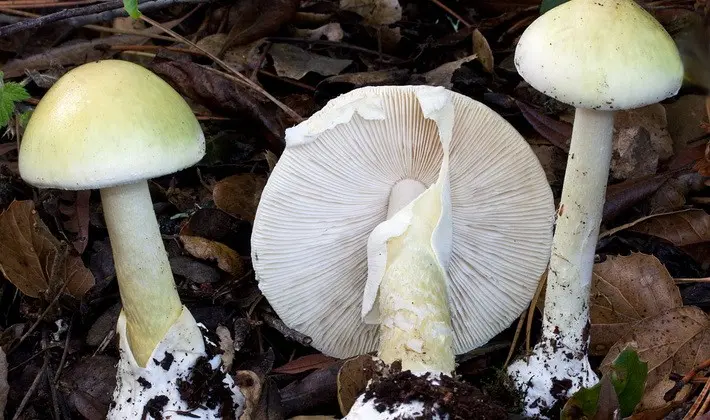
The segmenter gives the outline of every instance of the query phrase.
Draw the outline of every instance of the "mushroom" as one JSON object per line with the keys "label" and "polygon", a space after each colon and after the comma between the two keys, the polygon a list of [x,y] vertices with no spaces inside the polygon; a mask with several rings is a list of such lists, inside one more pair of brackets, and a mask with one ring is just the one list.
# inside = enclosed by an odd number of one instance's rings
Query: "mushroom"
{"label": "mushroom", "polygon": [[[160,413],[178,410],[190,412],[203,418],[216,418],[222,408],[234,411],[244,400],[230,376],[221,370],[220,356],[209,357],[200,327],[179,298],[149,193],[148,179],[180,170],[198,162],[205,153],[205,140],[200,126],[185,100],[164,81],[143,67],[126,61],[106,60],[82,65],[66,73],[49,90],[37,106],[27,126],[20,149],[19,168],[22,178],[36,187],[72,190],[100,189],[104,214],[111,242],[122,306],[117,326],[121,355],[117,376],[117,386],[109,418],[142,418],[147,403],[152,403],[151,416],[158,418]],[[230,395],[229,401],[218,400],[197,409],[180,396],[177,384],[181,379],[187,381],[194,364],[203,362],[205,358],[222,382],[215,385]],[[161,398],[157,404],[152,398]]]}
{"label": "mushroom", "polygon": [[451,375],[455,367],[454,356],[480,346],[509,325],[528,303],[548,262],[554,215],[552,195],[541,166],[525,140],[504,119],[479,102],[437,86],[382,86],[359,88],[334,99],[307,120],[286,131],[286,147],[263,190],[252,233],[252,260],[260,289],[286,325],[311,337],[313,347],[328,355],[343,358],[376,351],[387,365],[400,360],[404,371]]}
{"label": "mushroom", "polygon": [[683,77],[683,65],[673,40],[656,20],[632,0],[572,0],[549,11],[534,21],[522,34],[515,52],[515,63],[519,73],[532,87],[551,97],[576,107],[572,137],[554,237],[545,298],[543,336],[528,359],[522,359],[509,366],[510,375],[525,394],[526,415],[539,415],[560,399],[568,397],[581,388],[593,385],[598,379],[590,367],[587,356],[589,321],[588,305],[593,265],[611,159],[614,111],[635,108],[658,102],[679,92]]}

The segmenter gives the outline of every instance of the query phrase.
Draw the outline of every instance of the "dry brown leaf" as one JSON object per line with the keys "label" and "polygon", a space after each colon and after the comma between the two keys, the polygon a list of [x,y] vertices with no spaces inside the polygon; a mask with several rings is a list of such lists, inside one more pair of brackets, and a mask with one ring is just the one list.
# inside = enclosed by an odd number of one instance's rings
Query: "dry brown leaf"
{"label": "dry brown leaf", "polygon": [[376,364],[372,357],[367,355],[361,355],[346,361],[341,367],[337,375],[338,401],[342,415],[346,415],[350,410],[357,399],[366,389],[368,382],[372,377]]}
{"label": "dry brown leaf", "polygon": [[364,23],[372,26],[389,25],[398,22],[402,17],[402,9],[398,0],[340,0],[340,8],[344,10],[350,11],[358,14],[364,18]]}
{"label": "dry brown leaf", "polygon": [[0,216],[0,269],[6,278],[11,282],[23,293],[36,299],[50,290],[58,291],[67,282],[66,291],[74,296],[79,298],[94,285],[94,277],[75,253],[68,253],[66,248],[51,233],[34,210],[34,203],[30,200],[14,201]]}
{"label": "dry brown leaf", "polygon": [[443,64],[436,68],[427,72],[422,75],[428,85],[437,86],[441,86],[451,89],[453,86],[452,79],[455,72],[460,69],[462,65],[478,58],[478,54],[474,54],[455,61]]}
{"label": "dry brown leaf", "polygon": [[[684,374],[701,362],[710,358],[710,318],[698,307],[686,306],[667,311],[660,315],[640,321],[628,328],[627,332],[610,350],[599,367],[603,374],[607,374],[615,358],[628,346],[635,348],[642,360],[648,363],[649,371],[644,396],[636,411],[656,410],[671,405],[663,399],[663,394],[672,387],[673,382],[668,379],[671,372]],[[680,393],[676,397],[676,401],[684,396]]]}
{"label": "dry brown leaf", "polygon": [[612,345],[625,335],[631,323],[660,314],[668,310],[682,306],[682,299],[678,288],[670,274],[663,265],[655,256],[637,253],[629,256],[610,256],[605,262],[594,265],[592,289],[590,301],[591,333],[590,353],[594,355],[604,355]]}
{"label": "dry brown leaf", "polygon": [[324,76],[331,76],[339,74],[346,68],[352,64],[352,60],[332,58],[313,53],[291,44],[277,43],[271,46],[269,53],[273,60],[273,64],[277,74],[280,76],[298,80],[304,77],[310,72],[317,73]]}
{"label": "dry brown leaf", "polygon": [[488,42],[483,34],[477,29],[472,32],[473,46],[473,51],[478,57],[484,69],[490,73],[494,73],[494,57]]}
{"label": "dry brown leaf", "polygon": [[196,236],[185,235],[181,235],[180,238],[183,243],[185,250],[193,256],[198,258],[217,262],[218,267],[222,270],[236,277],[243,275],[245,271],[244,263],[238,253],[225,245],[221,243]]}
{"label": "dry brown leaf", "polygon": [[279,367],[271,370],[273,373],[290,374],[295,374],[304,372],[315,369],[326,368],[337,362],[337,359],[319,353],[317,354],[307,355],[291,361]]}
{"label": "dry brown leaf", "polygon": [[239,418],[241,420],[251,420],[254,416],[255,412],[259,406],[259,402],[261,398],[262,386],[261,380],[258,375],[254,372],[246,370],[241,370],[236,372],[235,377],[235,382],[239,387],[245,398],[245,405],[243,413]]}
{"label": "dry brown leaf", "polygon": [[647,234],[665,239],[677,246],[685,246],[710,241],[710,215],[703,210],[695,209],[685,211],[662,214],[645,219],[629,227],[628,229],[635,232]]}
{"label": "dry brown leaf", "polygon": [[262,175],[244,173],[230,176],[221,180],[214,185],[213,190],[213,197],[216,207],[232,216],[253,222],[262,191],[266,183],[266,177]]}

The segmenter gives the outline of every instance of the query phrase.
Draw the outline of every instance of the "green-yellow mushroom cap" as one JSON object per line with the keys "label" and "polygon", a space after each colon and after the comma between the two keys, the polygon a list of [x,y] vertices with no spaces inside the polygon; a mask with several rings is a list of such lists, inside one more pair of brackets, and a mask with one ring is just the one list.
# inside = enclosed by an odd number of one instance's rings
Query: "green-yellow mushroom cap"
{"label": "green-yellow mushroom cap", "polygon": [[677,93],[683,80],[683,63],[674,41],[657,20],[632,0],[573,0],[554,8],[538,18],[528,27],[519,40],[515,55],[515,62],[518,72],[532,87],[545,94],[575,107],[602,110],[632,109],[658,102]]}
{"label": "green-yellow mushroom cap", "polygon": [[19,157],[19,169],[24,181],[39,187],[69,189],[96,189],[125,184],[172,173],[195,164],[205,155],[205,141],[201,127],[185,100],[165,81],[140,65],[120,60],[105,60],[85,64],[70,70],[50,88],[34,111],[23,136]]}

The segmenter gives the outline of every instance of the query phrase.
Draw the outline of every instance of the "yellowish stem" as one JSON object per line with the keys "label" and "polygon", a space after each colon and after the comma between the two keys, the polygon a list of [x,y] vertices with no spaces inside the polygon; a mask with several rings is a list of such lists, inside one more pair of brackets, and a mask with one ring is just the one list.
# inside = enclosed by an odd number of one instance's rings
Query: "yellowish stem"
{"label": "yellowish stem", "polygon": [[146,181],[133,184],[101,189],[102,204],[110,239],[126,324],[127,339],[136,361],[141,367],[145,367],[153,351],[182,312],[182,306],[176,288],[166,252],[162,240]]}
{"label": "yellowish stem", "polygon": [[414,374],[427,372],[451,374],[454,370],[453,335],[446,288],[446,273],[439,263],[432,247],[432,236],[441,215],[441,186],[435,183],[415,201],[411,222],[404,234],[389,240],[387,268],[379,288],[380,332],[379,357],[388,364],[401,360],[403,370],[411,370]]}

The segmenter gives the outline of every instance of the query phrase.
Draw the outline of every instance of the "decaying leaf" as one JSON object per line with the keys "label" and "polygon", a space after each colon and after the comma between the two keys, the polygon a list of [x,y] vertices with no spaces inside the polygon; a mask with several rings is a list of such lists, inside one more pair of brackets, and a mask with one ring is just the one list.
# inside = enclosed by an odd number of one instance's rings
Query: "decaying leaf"
{"label": "decaying leaf", "polygon": [[294,28],[293,31],[294,36],[311,40],[318,40],[324,38],[329,41],[336,42],[342,41],[344,36],[344,32],[340,24],[336,22],[331,22],[314,29],[308,29]]}
{"label": "decaying leaf", "polygon": [[254,93],[251,89],[242,86],[217,72],[195,63],[164,60],[155,59],[151,64],[150,69],[166,78],[179,91],[193,100],[202,104],[212,110],[241,118],[247,116],[255,120],[260,121],[273,137],[272,142],[280,144],[285,128],[292,123],[286,114],[272,103]]}
{"label": "decaying leaf", "polygon": [[338,392],[338,401],[342,415],[346,415],[350,410],[359,396],[365,391],[369,380],[372,379],[376,364],[372,357],[367,355],[361,355],[346,361],[339,370],[337,378]]}
{"label": "decaying leaf", "polygon": [[462,65],[478,58],[477,53],[458,60],[444,64],[423,74],[424,79],[428,85],[437,86],[442,86],[450,89],[453,87],[452,78],[455,72],[460,69]]}
{"label": "decaying leaf", "polygon": [[710,216],[705,211],[697,209],[663,214],[648,218],[641,221],[628,228],[629,230],[662,238],[667,240],[678,246],[685,246],[710,241]]}
{"label": "decaying leaf", "polygon": [[[669,379],[670,372],[684,374],[701,362],[710,358],[710,320],[706,314],[697,307],[686,306],[673,309],[651,318],[647,318],[629,327],[627,332],[610,350],[599,368],[605,374],[610,371],[612,363],[621,352],[629,346],[635,348],[641,360],[648,363],[649,371],[643,398],[636,411],[655,410],[670,407],[672,403],[666,402],[662,396],[673,387],[674,382]],[[676,396],[676,400],[681,399],[688,390],[686,385],[685,390]]]}
{"label": "decaying leaf", "polygon": [[0,216],[0,269],[6,278],[27,296],[38,298],[50,290],[59,291],[66,283],[66,291],[79,299],[94,285],[94,278],[76,253],[72,253],[59,241],[53,236],[34,210],[34,203],[30,200],[14,201]]}
{"label": "decaying leaf", "polygon": [[340,8],[349,11],[356,13],[364,18],[364,23],[373,26],[387,25],[398,22],[402,17],[402,9],[398,0],[340,0]]}
{"label": "decaying leaf", "polygon": [[234,46],[247,44],[274,33],[284,24],[290,21],[294,16],[301,1],[297,0],[247,0],[236,2],[230,12],[231,28],[220,55]]}
{"label": "decaying leaf", "polygon": [[[264,40],[259,39],[250,43],[246,44],[235,45],[227,49],[222,55],[222,60],[232,66],[239,70],[256,68],[261,60],[259,49]],[[216,34],[208,35],[197,42],[197,45],[215,55],[219,55],[227,41],[227,34],[218,33]]]}
{"label": "decaying leaf", "polygon": [[235,382],[245,397],[245,404],[244,411],[240,417],[240,420],[250,420],[253,418],[261,397],[262,387],[261,380],[257,374],[251,371],[243,370],[236,372]]}
{"label": "decaying leaf", "polygon": [[533,107],[522,101],[516,100],[516,103],[524,117],[538,133],[565,152],[569,150],[568,142],[572,134],[572,124],[563,121],[557,120],[541,113]]}
{"label": "decaying leaf", "polygon": [[83,253],[88,242],[89,224],[89,201],[91,193],[89,190],[83,190],[81,191],[65,191],[63,196],[70,199],[73,203],[69,204],[60,204],[60,210],[63,215],[67,216],[68,220],[63,223],[64,228],[76,235],[72,243],[79,254]]}
{"label": "decaying leaf", "polygon": [[352,64],[352,60],[332,58],[312,53],[294,45],[288,44],[278,43],[272,45],[269,51],[269,55],[273,58],[274,67],[278,75],[298,80],[302,78],[310,72],[317,73],[324,76],[330,76],[339,74],[347,67]]}
{"label": "decaying leaf", "polygon": [[236,277],[242,276],[245,272],[245,268],[244,263],[238,253],[225,245],[221,243],[196,236],[184,235],[179,236],[187,252],[197,258],[213,261],[216,261],[219,268],[224,271]]}
{"label": "decaying leaf", "polygon": [[105,419],[116,383],[116,371],[117,359],[110,356],[98,355],[91,357],[87,357],[74,364],[62,374],[60,381],[60,387],[67,395],[68,404],[86,419],[95,420]]}
{"label": "decaying leaf", "polygon": [[629,325],[642,319],[652,317],[683,305],[680,292],[671,275],[655,256],[636,253],[629,256],[609,256],[606,261],[594,265],[592,289],[590,300],[591,336],[590,353],[594,355],[603,355],[628,331]]}
{"label": "decaying leaf", "polygon": [[323,368],[331,366],[337,359],[318,353],[317,354],[307,355],[291,361],[279,367],[272,370],[273,373],[292,374],[302,373],[311,370]]}
{"label": "decaying leaf", "polygon": [[473,45],[473,49],[474,53],[478,56],[479,60],[482,64],[484,69],[490,73],[494,73],[494,57],[488,42],[484,35],[476,28],[472,33]]}

